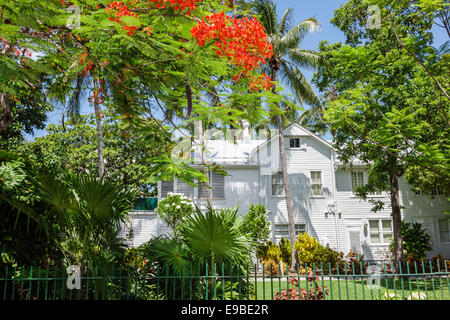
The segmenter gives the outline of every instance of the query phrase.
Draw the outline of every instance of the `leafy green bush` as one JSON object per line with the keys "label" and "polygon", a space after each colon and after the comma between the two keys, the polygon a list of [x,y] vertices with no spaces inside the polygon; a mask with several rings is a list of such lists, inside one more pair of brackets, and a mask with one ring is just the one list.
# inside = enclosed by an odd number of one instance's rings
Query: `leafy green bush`
{"label": "leafy green bush", "polygon": [[286,265],[286,263],[289,264],[291,263],[291,258],[292,254],[291,241],[290,243],[289,239],[281,238],[279,245],[279,246],[281,253],[281,259]]}
{"label": "leafy green bush", "polygon": [[339,252],[325,246],[323,246],[313,237],[305,233],[301,233],[299,237],[295,244],[295,249],[298,255],[299,263],[311,266],[315,264],[317,269],[323,264],[324,268],[327,268],[329,263],[334,268],[338,264],[340,269],[344,264],[344,256],[342,252]]}
{"label": "leafy green bush", "polygon": [[[213,292],[215,285],[213,279],[203,279],[199,276],[205,274],[230,277],[232,282],[224,283],[226,287],[235,287],[237,282],[242,284],[242,290],[253,290],[253,286],[249,284],[244,286],[246,282],[246,271],[245,266],[251,262],[252,241],[240,232],[242,220],[238,214],[237,209],[209,210],[203,214],[198,208],[196,214],[184,218],[178,225],[179,237],[162,237],[153,239],[139,247],[144,258],[149,260],[153,267],[161,274],[167,272],[172,275],[190,274],[192,269],[192,287],[208,287],[208,292]],[[182,292],[189,293],[189,280],[183,284],[178,281],[169,279],[167,285],[171,288],[176,288],[167,293],[162,286],[157,294],[167,294],[166,299],[180,298]],[[203,299],[203,295],[206,290],[193,293],[196,299]],[[239,270],[236,266],[240,266]]]}
{"label": "leafy green bush", "polygon": [[322,245],[313,237],[312,237],[306,233],[300,233],[298,238],[295,244],[295,249],[297,253],[299,262],[302,264],[306,264],[310,265],[320,262],[320,258],[324,253]]}
{"label": "leafy green bush", "polygon": [[[407,223],[402,220],[401,227],[404,253],[407,260],[412,263],[415,261],[422,261],[426,259],[426,255],[428,251],[432,250],[431,237],[427,233],[425,229],[422,224],[418,223]],[[392,253],[394,248],[393,241],[390,246]]]}
{"label": "leafy green bush", "polygon": [[169,193],[167,197],[161,200],[158,204],[158,207],[154,210],[164,222],[174,231],[174,235],[178,237],[178,232],[177,227],[185,218],[193,214],[195,209],[195,205],[186,197],[182,195]]}
{"label": "leafy green bush", "polygon": [[257,205],[251,204],[248,213],[244,216],[244,220],[242,226],[242,233],[246,235],[256,243],[261,244],[265,243],[269,237],[270,231],[270,222],[267,221],[266,216],[267,211],[264,205],[260,204]]}

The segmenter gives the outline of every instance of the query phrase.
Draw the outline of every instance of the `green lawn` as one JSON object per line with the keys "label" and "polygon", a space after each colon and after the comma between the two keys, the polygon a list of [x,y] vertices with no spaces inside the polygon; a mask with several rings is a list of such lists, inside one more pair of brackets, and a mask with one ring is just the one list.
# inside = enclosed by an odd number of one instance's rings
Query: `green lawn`
{"label": "green lawn", "polygon": [[[450,300],[450,278],[437,278],[424,280],[412,279],[398,279],[394,281],[393,279],[382,279],[379,287],[373,286],[372,290],[366,281],[345,279],[334,279],[330,280],[329,278],[319,279],[318,286],[325,286],[328,290],[327,300],[374,300],[387,293],[392,294],[396,293],[399,299],[402,297],[407,298],[413,292],[421,293],[426,299],[433,300]],[[264,281],[257,281],[256,286],[256,300],[271,300],[280,290],[287,289],[287,282],[286,278],[273,278],[273,280],[267,279]],[[300,287],[306,290],[306,281],[300,281]],[[290,289],[295,287],[289,284]]]}

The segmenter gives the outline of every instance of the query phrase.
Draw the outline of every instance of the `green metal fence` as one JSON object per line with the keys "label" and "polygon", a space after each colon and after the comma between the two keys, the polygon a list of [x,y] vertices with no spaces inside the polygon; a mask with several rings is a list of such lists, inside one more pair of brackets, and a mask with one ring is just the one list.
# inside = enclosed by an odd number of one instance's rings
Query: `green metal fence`
{"label": "green metal fence", "polygon": [[294,271],[288,271],[286,265],[245,265],[218,264],[210,265],[190,265],[178,270],[148,262],[144,268],[129,268],[113,266],[107,266],[91,268],[84,266],[80,267],[79,288],[68,289],[77,285],[76,277],[68,273],[66,267],[21,267],[1,266],[0,300],[230,300],[374,300],[378,299],[401,300],[450,300],[450,260],[439,260],[434,263],[430,261],[400,264],[396,265],[384,262],[375,264],[363,263],[355,263],[340,265],[298,265]]}

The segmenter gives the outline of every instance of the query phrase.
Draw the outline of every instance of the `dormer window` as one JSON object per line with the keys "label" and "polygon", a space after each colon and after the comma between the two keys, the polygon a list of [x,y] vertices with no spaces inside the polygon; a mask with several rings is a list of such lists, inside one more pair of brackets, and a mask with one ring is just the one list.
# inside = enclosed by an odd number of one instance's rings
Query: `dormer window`
{"label": "dormer window", "polygon": [[300,148],[300,138],[291,138],[290,141],[290,148]]}

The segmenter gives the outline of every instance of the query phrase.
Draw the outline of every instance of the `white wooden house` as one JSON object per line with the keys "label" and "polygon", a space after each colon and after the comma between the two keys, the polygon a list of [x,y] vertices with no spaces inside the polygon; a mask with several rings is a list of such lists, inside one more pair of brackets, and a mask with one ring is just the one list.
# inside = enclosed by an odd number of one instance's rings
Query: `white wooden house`
{"label": "white wooden house", "polygon": [[[353,191],[356,186],[364,184],[367,180],[367,174],[364,163],[355,161],[351,168],[342,164],[337,157],[331,144],[298,124],[293,124],[284,130],[289,181],[293,204],[295,224],[297,233],[305,232],[317,238],[321,243],[344,253],[351,249],[363,254],[366,260],[385,260],[392,237],[392,226],[389,194],[383,192],[373,194],[371,199],[384,201],[386,205],[384,210],[375,213],[371,211],[372,204],[355,196]],[[211,176],[213,204],[218,208],[228,208],[238,206],[241,214],[245,214],[251,204],[261,203],[266,206],[272,230],[272,241],[277,242],[283,237],[289,238],[288,221],[285,198],[283,194],[281,170],[279,161],[278,142],[279,138],[276,134],[270,139],[251,139],[247,129],[236,144],[220,139],[206,141],[208,161],[217,163],[225,167],[229,175],[224,177],[213,172]],[[422,195],[411,190],[411,186],[400,180],[400,196],[402,207],[402,216],[405,221],[423,223],[432,239],[434,249],[429,253],[430,257],[439,254],[450,257],[450,231],[449,223],[442,211],[449,210],[449,203],[446,196],[437,189],[434,195]],[[155,236],[171,232],[158,218],[154,212],[143,211],[131,213],[134,236],[132,244],[136,246]],[[180,181],[160,182],[158,198],[164,198],[169,192],[182,193],[192,199],[200,208],[204,208],[206,203],[205,194],[201,188],[194,188]]]}

